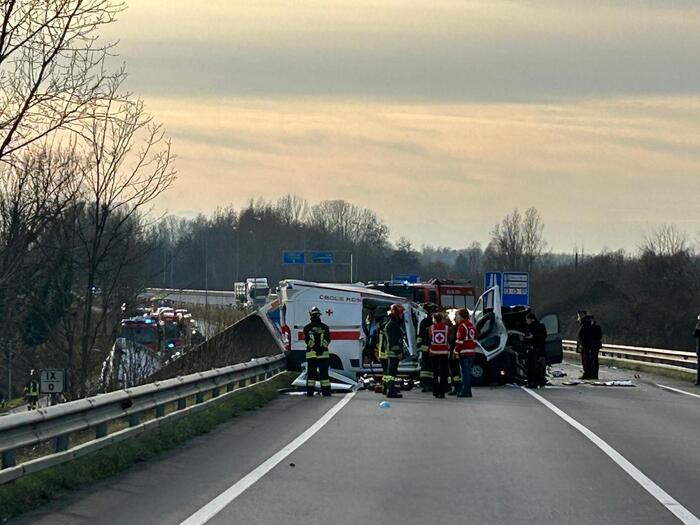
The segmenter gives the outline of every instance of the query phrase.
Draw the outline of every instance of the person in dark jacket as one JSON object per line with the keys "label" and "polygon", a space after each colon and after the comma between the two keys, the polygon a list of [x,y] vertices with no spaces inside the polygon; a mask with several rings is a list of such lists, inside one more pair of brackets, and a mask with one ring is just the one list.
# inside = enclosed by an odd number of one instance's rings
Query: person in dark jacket
{"label": "person in dark jacket", "polygon": [[595,342],[593,323],[592,317],[588,315],[586,311],[582,310],[578,312],[578,321],[580,325],[577,336],[577,350],[580,354],[583,369],[583,373],[580,379],[592,379],[597,378],[597,366],[594,373],[591,369],[591,363],[597,360],[597,355],[593,360],[590,355],[594,352]]}
{"label": "person in dark jacket", "polygon": [[588,355],[588,370],[590,375],[589,379],[597,380],[599,377],[599,353],[602,346],[602,338],[603,336],[602,329],[595,319],[593,315],[590,316],[591,346]]}
{"label": "person in dark jacket", "polygon": [[695,328],[694,335],[696,342],[697,368],[697,375],[695,385],[700,387],[700,314],[697,319],[697,323]]}
{"label": "person in dark jacket", "polygon": [[390,311],[389,320],[385,326],[384,333],[387,356],[387,371],[384,379],[386,387],[386,395],[390,398],[402,398],[400,391],[400,385],[398,375],[398,367],[403,355],[404,341],[406,337],[404,326],[404,314],[405,310],[402,304],[392,304]]}
{"label": "person in dark jacket", "polygon": [[303,331],[307,349],[306,355],[307,365],[307,396],[313,397],[315,392],[315,385],[317,380],[320,382],[321,392],[324,397],[331,396],[331,384],[329,374],[329,361],[330,357],[329,348],[331,336],[329,327],[321,321],[321,310],[317,307],[313,307],[310,312],[310,323],[305,326]]}
{"label": "person in dark jacket", "polygon": [[547,335],[546,327],[538,320],[533,312],[527,314],[526,318],[527,328],[524,338],[528,345],[527,358],[527,384],[528,388],[533,388],[544,387],[546,384],[546,349],[545,347]]}

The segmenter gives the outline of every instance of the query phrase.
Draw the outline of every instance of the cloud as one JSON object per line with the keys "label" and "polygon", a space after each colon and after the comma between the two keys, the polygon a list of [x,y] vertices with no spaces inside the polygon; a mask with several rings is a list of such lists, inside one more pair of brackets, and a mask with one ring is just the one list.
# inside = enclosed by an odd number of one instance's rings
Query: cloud
{"label": "cloud", "polygon": [[190,97],[320,97],[324,98],[431,102],[512,101],[517,102],[617,96],[696,93],[700,82],[700,3],[683,0],[604,1],[600,0],[477,1],[323,0],[238,2],[218,1],[200,3],[194,11],[191,2],[182,0],[143,0],[136,2],[112,30],[121,40],[120,49],[130,72],[130,85],[137,91],[151,96],[167,93]]}
{"label": "cloud", "polygon": [[293,192],[313,201],[340,198],[375,209],[389,224],[395,237],[404,235],[418,243],[465,246],[473,240],[486,241],[492,225],[515,207],[537,206],[545,218],[548,239],[553,247],[565,250],[583,243],[590,249],[606,246],[632,248],[650,223],[677,222],[700,230],[700,212],[695,204],[700,187],[700,97],[651,97],[550,104],[412,104],[326,100],[268,99],[189,99],[149,98],[149,106],[173,136],[180,175],[177,185],[160,202],[172,212],[198,210],[206,213],[231,203],[239,207],[256,195],[271,198]]}

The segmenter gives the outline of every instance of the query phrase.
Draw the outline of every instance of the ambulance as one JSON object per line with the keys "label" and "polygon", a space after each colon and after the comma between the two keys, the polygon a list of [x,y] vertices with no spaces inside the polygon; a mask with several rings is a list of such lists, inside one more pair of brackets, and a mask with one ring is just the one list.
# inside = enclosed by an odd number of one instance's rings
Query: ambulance
{"label": "ambulance", "polygon": [[298,280],[285,280],[280,282],[277,299],[265,306],[260,313],[266,316],[268,323],[272,325],[286,353],[288,370],[301,371],[306,351],[303,329],[309,322],[309,311],[314,307],[318,307],[322,313],[321,321],[329,326],[331,332],[330,355],[330,368],[336,373],[354,380],[361,374],[382,371],[378,364],[372,364],[363,354],[370,328],[366,321],[368,314],[373,313],[376,317],[385,316],[392,304],[401,304],[405,307],[404,322],[406,334],[404,357],[399,366],[399,374],[417,375],[419,371],[418,354],[416,340],[416,325],[426,315],[419,306],[405,298],[392,295],[360,285],[316,283]]}

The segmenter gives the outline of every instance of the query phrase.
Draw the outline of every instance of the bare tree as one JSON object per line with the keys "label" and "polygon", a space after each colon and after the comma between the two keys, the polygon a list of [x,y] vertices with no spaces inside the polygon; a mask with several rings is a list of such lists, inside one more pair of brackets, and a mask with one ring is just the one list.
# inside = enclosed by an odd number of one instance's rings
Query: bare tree
{"label": "bare tree", "polygon": [[111,74],[107,73],[105,61],[113,45],[99,41],[99,29],[115,20],[124,7],[124,3],[108,0],[3,0],[0,27],[0,162],[11,162],[19,151],[61,129],[75,129],[87,118],[97,102],[104,100],[111,82],[116,78],[122,78],[124,74],[121,70]]}
{"label": "bare tree", "polygon": [[63,286],[66,302],[74,304],[63,319],[63,328],[60,332],[61,342],[73,373],[74,394],[85,395],[96,359],[101,357],[90,353],[102,336],[100,348],[106,350],[106,339],[118,318],[118,307],[124,295],[125,275],[140,261],[144,254],[139,245],[145,236],[144,229],[148,224],[144,218],[154,200],[175,181],[170,143],[165,137],[163,130],[145,111],[141,100],[119,94],[119,82],[114,82],[111,87],[110,102],[105,106],[96,106],[81,136],[84,141],[82,153],[84,160],[83,201],[74,208],[73,220],[66,223],[63,245],[72,246],[69,273],[72,284]]}
{"label": "bare tree", "polygon": [[307,218],[309,211],[309,206],[306,200],[294,194],[289,194],[278,199],[275,208],[281,219],[287,224],[293,225],[303,223]]}
{"label": "bare tree", "polygon": [[538,211],[533,206],[526,211],[524,217],[517,208],[494,227],[489,245],[485,254],[492,259],[492,264],[496,264],[503,269],[532,271],[533,266],[538,257],[541,256],[546,246],[543,236],[544,226]]}
{"label": "bare tree", "polygon": [[688,235],[680,230],[676,225],[670,224],[664,224],[655,229],[650,233],[644,236],[643,241],[639,248],[642,254],[649,254],[659,256],[672,256],[680,254],[689,254],[691,250]]}

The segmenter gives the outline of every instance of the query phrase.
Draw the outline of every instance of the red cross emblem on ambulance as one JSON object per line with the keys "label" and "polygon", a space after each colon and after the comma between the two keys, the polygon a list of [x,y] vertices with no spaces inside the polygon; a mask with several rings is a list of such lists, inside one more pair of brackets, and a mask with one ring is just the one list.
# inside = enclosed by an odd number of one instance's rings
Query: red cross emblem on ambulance
{"label": "red cross emblem on ambulance", "polygon": [[334,311],[329,308],[326,312],[326,313],[329,317],[333,315]]}

